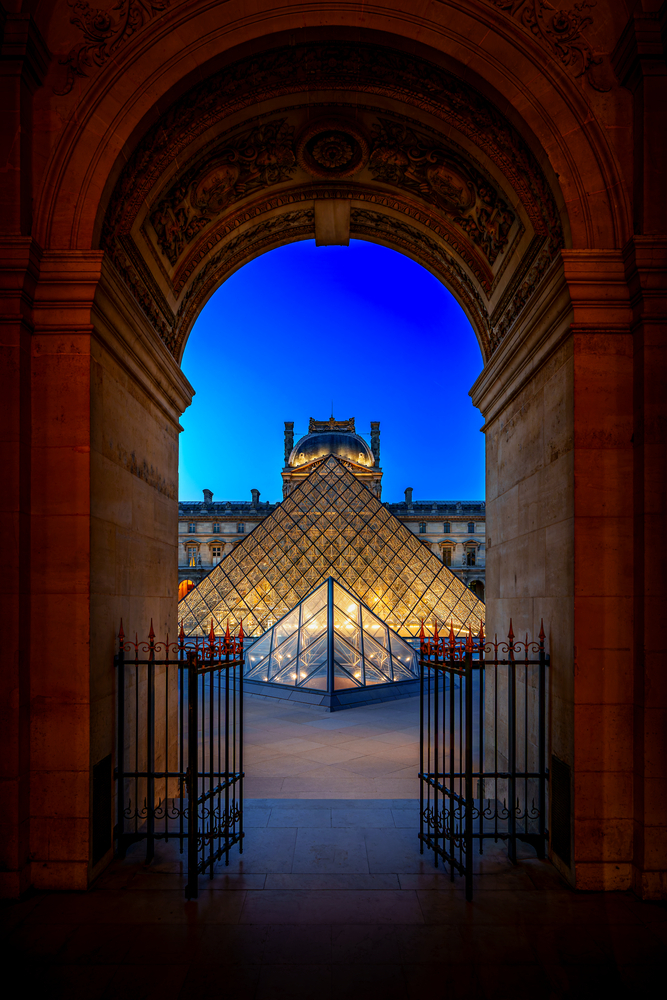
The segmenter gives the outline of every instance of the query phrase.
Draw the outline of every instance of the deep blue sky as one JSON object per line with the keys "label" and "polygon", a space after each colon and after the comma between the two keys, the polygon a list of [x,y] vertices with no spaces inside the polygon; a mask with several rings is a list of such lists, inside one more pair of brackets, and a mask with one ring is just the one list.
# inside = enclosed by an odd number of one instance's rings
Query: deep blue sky
{"label": "deep blue sky", "polygon": [[356,418],[356,427],[369,441],[370,420],[380,420],[384,501],[400,501],[407,486],[414,487],[414,499],[484,499],[484,443],[481,417],[467,394],[483,365],[474,331],[453,296],[435,277],[411,259],[379,245],[353,240],[349,247],[316,247],[314,241],[294,243],[262,255],[232,275],[210,299],[192,330],[183,359],[183,369],[197,393],[181,419],[179,495],[181,500],[201,500],[203,487],[213,490],[216,499],[250,500],[250,488],[260,489],[262,502],[280,500],[284,420],[295,420],[295,441],[308,430],[308,418],[329,419],[332,401],[336,419]]}

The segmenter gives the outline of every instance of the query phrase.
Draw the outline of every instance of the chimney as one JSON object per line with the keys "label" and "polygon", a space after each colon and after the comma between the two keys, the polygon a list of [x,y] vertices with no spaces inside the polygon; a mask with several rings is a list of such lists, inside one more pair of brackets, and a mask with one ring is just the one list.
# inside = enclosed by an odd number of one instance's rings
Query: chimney
{"label": "chimney", "polygon": [[251,489],[252,501],[252,507],[256,509],[258,507],[259,503],[260,491],[256,489]]}
{"label": "chimney", "polygon": [[380,467],[380,422],[371,421],[370,425],[371,433],[370,432],[371,440],[371,448],[375,461],[375,466]]}
{"label": "chimney", "polygon": [[294,421],[285,421],[284,424],[285,428],[284,435],[284,465],[288,466],[289,457],[293,448],[294,425]]}
{"label": "chimney", "polygon": [[204,505],[209,508],[212,504],[213,498],[213,492],[208,489],[203,489],[204,501]]}
{"label": "chimney", "polygon": [[413,489],[414,488],[410,487],[405,489],[405,503],[411,507],[413,501],[412,498],[413,493]]}

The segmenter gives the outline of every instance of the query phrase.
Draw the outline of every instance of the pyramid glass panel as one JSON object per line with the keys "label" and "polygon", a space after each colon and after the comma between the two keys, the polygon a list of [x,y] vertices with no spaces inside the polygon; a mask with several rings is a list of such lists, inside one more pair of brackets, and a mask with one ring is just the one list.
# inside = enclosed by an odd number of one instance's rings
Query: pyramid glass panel
{"label": "pyramid glass panel", "polygon": [[[330,693],[360,689],[368,685],[389,684],[404,681],[415,683],[419,677],[416,653],[411,647],[379,621],[352,592],[342,587],[330,577],[266,632],[246,649],[245,681],[296,689],[300,688]],[[362,621],[380,637],[380,643],[360,625]]]}
{"label": "pyramid glass panel", "polygon": [[[259,637],[287,612],[293,611],[308,591],[308,600],[325,600],[316,588],[331,577],[357,600],[365,596],[384,625],[406,638],[418,638],[422,617],[428,626],[453,627],[455,634],[477,633],[484,618],[484,606],[423,542],[413,534],[334,456],[327,456],[252,533],[248,533],[178,605],[186,636],[208,635],[211,619],[223,630],[227,620],[243,623],[248,638]],[[377,635],[381,647],[380,629],[372,628],[369,635]],[[307,620],[303,606],[301,627]],[[342,612],[347,606],[334,600]]]}

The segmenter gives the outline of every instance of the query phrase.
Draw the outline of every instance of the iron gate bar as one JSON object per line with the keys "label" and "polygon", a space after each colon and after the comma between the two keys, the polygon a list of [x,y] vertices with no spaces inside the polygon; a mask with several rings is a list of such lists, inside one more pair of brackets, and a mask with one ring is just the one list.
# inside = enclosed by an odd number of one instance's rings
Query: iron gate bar
{"label": "iron gate bar", "polygon": [[[543,625],[537,642],[515,642],[511,620],[507,643],[487,643],[482,629],[475,640],[470,633],[463,645],[450,628],[449,638],[439,637],[436,624],[432,639],[426,639],[423,628],[420,638],[420,850],[433,849],[435,866],[440,858],[449,865],[452,881],[456,872],[466,877],[466,899],[472,899],[472,845],[478,839],[481,854],[484,840],[507,840],[509,859],[516,864],[517,840],[531,844],[543,859],[548,837],[546,818],[548,772],[546,766],[546,670],[548,663]],[[485,680],[492,669],[493,689],[492,727],[493,769],[485,769],[488,688]],[[536,671],[537,768],[528,765],[535,756],[528,735],[533,716],[529,711],[532,671]],[[507,720],[502,725],[499,713],[499,668],[507,668]],[[507,768],[499,767],[499,739],[506,740]],[[523,766],[517,764],[519,728],[523,727]],[[537,783],[537,807],[529,805],[529,783]],[[508,784],[501,808],[498,795],[499,781]],[[523,695],[523,712],[517,709],[518,694]],[[494,800],[485,793],[493,784]],[[479,732],[475,737],[475,717]],[[521,808],[519,788],[524,801]],[[473,790],[477,779],[477,797]]]}
{"label": "iron gate bar", "polygon": [[[182,625],[177,643],[156,643],[152,620],[148,642],[126,641],[121,621],[118,652],[114,658],[118,673],[118,745],[115,775],[118,783],[117,820],[115,832],[119,856],[123,856],[131,843],[146,840],[146,862],[153,860],[155,840],[178,839],[181,854],[188,840],[188,897],[197,897],[197,875],[207,870],[213,878],[214,865],[224,855],[228,865],[230,849],[237,843],[242,853],[243,832],[243,627],[233,639],[228,630],[222,640],[215,637],[212,625],[208,639],[186,640]],[[164,666],[164,764],[161,770],[156,768],[156,671]],[[134,766],[125,766],[125,742],[128,732],[126,715],[128,692],[134,712],[133,742],[129,749]],[[178,747],[178,770],[169,767],[171,753],[170,732],[176,724]],[[175,668],[178,707],[174,721],[169,718],[174,709],[170,696]],[[159,780],[165,783],[164,805],[161,796],[155,806],[156,784]],[[178,782],[178,793],[169,805],[170,780]],[[135,802],[125,800],[125,783],[130,780]],[[139,805],[141,780],[145,789],[143,810]],[[145,721],[145,741],[140,731],[140,718]],[[134,697],[128,685],[134,679]],[[139,693],[145,682],[145,696]],[[140,754],[146,765],[140,767]],[[128,666],[134,674],[128,678]],[[170,827],[178,819],[176,830]]]}

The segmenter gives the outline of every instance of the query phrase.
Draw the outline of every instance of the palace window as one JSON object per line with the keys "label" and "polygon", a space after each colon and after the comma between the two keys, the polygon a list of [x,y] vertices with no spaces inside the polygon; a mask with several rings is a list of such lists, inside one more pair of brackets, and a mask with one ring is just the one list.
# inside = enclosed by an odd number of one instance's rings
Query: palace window
{"label": "palace window", "polygon": [[424,522],[420,522],[419,525],[419,533],[426,533],[426,523]]}
{"label": "palace window", "polygon": [[222,547],[218,545],[211,547],[213,565],[217,565],[221,561],[222,555]]}
{"label": "palace window", "polygon": [[197,548],[194,546],[188,546],[187,552],[188,556],[188,566],[192,567],[196,567],[197,553]]}
{"label": "palace window", "polygon": [[237,522],[237,533],[244,533],[245,531],[245,525],[243,522],[239,522],[238,524]]}
{"label": "palace window", "polygon": [[191,533],[196,533],[197,529],[197,525],[196,522],[190,522],[188,525],[188,531]]}
{"label": "palace window", "polygon": [[470,548],[472,549],[468,549],[466,556],[466,562],[467,566],[476,566],[476,553],[475,549]]}
{"label": "palace window", "polygon": [[213,525],[213,533],[221,533],[221,526],[220,522],[214,522]]}
{"label": "palace window", "polygon": [[451,547],[444,547],[443,550],[443,561],[445,566],[451,566],[452,562],[452,551]]}
{"label": "palace window", "polygon": [[443,523],[443,532],[448,533],[452,532],[451,531],[451,524],[448,520]]}
{"label": "palace window", "polygon": [[468,533],[474,533],[475,531],[475,523],[473,522],[468,522]]}

